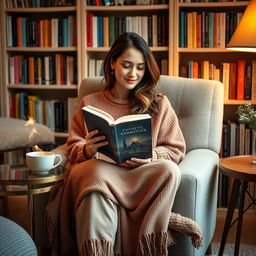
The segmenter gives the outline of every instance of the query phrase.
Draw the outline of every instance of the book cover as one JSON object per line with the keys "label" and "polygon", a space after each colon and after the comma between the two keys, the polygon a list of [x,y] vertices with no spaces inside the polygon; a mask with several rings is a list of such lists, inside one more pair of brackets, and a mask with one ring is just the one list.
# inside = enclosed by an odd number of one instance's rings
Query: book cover
{"label": "book cover", "polygon": [[107,156],[115,161],[119,164],[124,162],[129,159],[133,158],[140,158],[144,159],[152,157],[152,134],[151,119],[150,115],[146,114],[138,115],[130,115],[119,118],[115,121],[110,114],[91,106],[87,106],[82,108],[83,113],[86,124],[88,131],[97,130],[100,132],[96,136],[106,135],[106,139],[109,143],[109,144],[98,149],[99,152]]}

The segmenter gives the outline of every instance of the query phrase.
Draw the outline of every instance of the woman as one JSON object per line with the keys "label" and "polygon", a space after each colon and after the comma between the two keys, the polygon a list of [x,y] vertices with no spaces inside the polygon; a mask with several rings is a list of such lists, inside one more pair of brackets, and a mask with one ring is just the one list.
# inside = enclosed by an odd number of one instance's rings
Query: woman
{"label": "woman", "polygon": [[[185,233],[187,225],[196,227],[200,237],[199,229],[193,221],[171,213],[174,198],[180,182],[181,174],[177,164],[185,157],[185,142],[175,114],[166,96],[158,92],[154,88],[159,81],[160,73],[153,56],[144,40],[135,33],[124,33],[115,41],[104,62],[104,68],[105,90],[97,93],[85,96],[81,101],[77,111],[74,116],[67,145],[71,171],[63,187],[63,192],[58,191],[57,196],[53,195],[47,210],[48,226],[53,247],[58,251],[58,255],[73,254],[76,247],[81,255],[167,255],[167,247],[174,242],[169,229],[172,217],[174,223],[186,223],[185,227],[175,229]],[[120,165],[96,151],[101,147],[108,144],[104,136],[97,136],[98,130],[88,131],[83,116],[81,108],[86,105],[92,105],[109,113],[115,118],[129,114],[148,113],[152,116],[152,130],[153,158],[145,159],[133,158]],[[56,214],[51,214],[56,202],[60,202],[59,224],[60,236],[58,245],[53,235],[56,228]]]}

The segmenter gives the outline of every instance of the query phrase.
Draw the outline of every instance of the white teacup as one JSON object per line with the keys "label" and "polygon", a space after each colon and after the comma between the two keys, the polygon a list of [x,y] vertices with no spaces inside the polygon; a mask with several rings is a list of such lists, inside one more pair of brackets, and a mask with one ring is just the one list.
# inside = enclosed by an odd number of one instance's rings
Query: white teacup
{"label": "white teacup", "polygon": [[[58,154],[53,153],[55,152],[38,151],[36,152],[32,152],[26,153],[26,162],[29,169],[34,172],[46,172],[56,167],[61,163],[62,159],[62,157]],[[57,159],[57,162],[54,161]]]}

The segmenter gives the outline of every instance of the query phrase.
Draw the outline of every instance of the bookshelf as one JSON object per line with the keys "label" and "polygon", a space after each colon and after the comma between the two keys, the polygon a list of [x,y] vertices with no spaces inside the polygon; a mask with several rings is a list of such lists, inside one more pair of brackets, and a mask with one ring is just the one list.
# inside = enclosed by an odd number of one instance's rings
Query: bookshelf
{"label": "bookshelf", "polygon": [[[88,60],[93,58],[97,61],[98,60],[103,60],[110,48],[111,44],[110,39],[103,45],[98,47],[94,45],[93,46],[89,45],[88,40],[88,26],[87,15],[90,14],[96,17],[107,17],[109,26],[112,18],[116,19],[114,23],[123,22],[126,27],[126,31],[132,31],[131,27],[133,26],[131,19],[138,18],[136,25],[135,25],[138,30],[133,31],[138,33],[146,39],[143,35],[142,22],[143,17],[157,15],[167,17],[168,24],[166,24],[165,29],[163,33],[166,34],[165,43],[166,44],[162,46],[158,45],[151,45],[150,48],[153,52],[156,57],[159,56],[166,59],[166,63],[168,67],[165,71],[165,74],[172,75],[173,65],[172,67],[173,49],[172,45],[173,39],[173,12],[174,2],[172,1],[168,4],[137,5],[113,6],[95,6],[87,5],[86,1],[82,1],[82,8],[83,12],[81,16],[81,23],[87,26],[81,31],[82,39],[82,77],[94,76],[94,72],[90,73],[87,67],[95,64],[88,64]],[[116,20],[121,17],[125,17],[121,22]],[[93,36],[98,32],[92,29]],[[116,30],[121,28],[114,29],[116,34],[121,33]],[[112,27],[110,27],[107,33],[111,33]],[[103,39],[105,35],[105,30],[103,30]],[[129,27],[129,21],[130,23],[130,30]]]}
{"label": "bookshelf", "polygon": [[[24,105],[28,104],[26,116],[30,115],[36,111],[31,109],[30,96],[37,97],[39,106],[38,110],[45,119],[47,110],[45,106],[47,101],[55,104],[51,110],[55,111],[55,115],[64,116],[66,111],[68,98],[77,97],[77,87],[82,78],[81,73],[81,55],[80,14],[80,5],[81,1],[64,1],[65,6],[51,6],[37,7],[27,6],[27,4],[32,4],[32,1],[1,1],[0,5],[1,9],[1,36],[2,40],[1,45],[2,68],[3,74],[1,83],[2,85],[3,108],[1,114],[3,116],[20,118],[18,113],[13,113],[13,105],[22,104],[11,95],[25,94],[27,98],[24,103]],[[67,123],[65,130],[58,130],[54,123],[52,127],[57,139],[63,139],[67,137]],[[34,75],[30,79],[31,67],[33,67]],[[53,101],[58,102],[60,111],[56,112],[57,104]],[[43,124],[47,121],[40,120]],[[18,7],[18,3],[22,5]]]}
{"label": "bookshelf", "polygon": [[[193,36],[187,34],[184,36],[186,32],[187,20],[182,21],[185,23],[183,30],[181,28],[181,13],[183,12],[187,19],[188,19],[187,13],[196,13],[197,17],[203,13],[225,13],[230,15],[229,18],[231,24],[231,16],[234,21],[234,16],[238,21],[238,15],[232,15],[229,13],[235,14],[239,13],[242,14],[249,3],[249,1],[220,2],[209,2],[205,1],[199,2],[192,2],[176,0],[174,2],[174,19],[173,23],[174,27],[173,30],[174,36],[177,40],[173,41],[174,52],[173,59],[173,67],[172,74],[175,76],[184,76],[182,73],[181,66],[189,66],[189,62],[197,62],[199,67],[199,72],[200,74],[200,66],[203,61],[207,61],[220,69],[220,78],[215,80],[223,80],[222,73],[223,63],[229,63],[236,62],[239,60],[244,60],[247,62],[251,62],[255,59],[253,54],[244,52],[238,52],[227,50],[225,47],[229,40],[232,34],[230,31],[227,37],[227,30],[231,30],[229,26],[226,30],[226,21],[224,18],[225,25],[223,31],[225,31],[225,37],[219,38],[216,35],[214,24],[212,35],[214,39],[210,48],[209,46],[202,47],[202,35],[201,38],[201,42],[196,41],[196,45],[186,45],[184,42],[188,41],[188,37],[192,40]],[[246,100],[244,99],[230,99],[227,95],[224,99],[224,120],[230,120],[235,122],[237,117],[235,113],[237,109],[238,105],[250,103],[256,104],[256,98],[254,97]],[[216,37],[219,41],[224,40],[219,45],[214,41]],[[184,38],[182,43],[181,43],[182,30]],[[185,70],[185,76],[188,76],[188,70]],[[224,94],[228,94],[229,88],[227,88]],[[213,17],[213,22],[216,22],[216,16]],[[222,25],[219,19],[218,28]],[[189,26],[192,31],[193,29],[193,24]],[[198,78],[204,78],[199,74]],[[203,21],[201,17],[201,26]],[[235,26],[231,29],[235,30]],[[224,83],[224,91],[226,87]],[[194,26],[198,26],[198,22],[197,24]]]}
{"label": "bookshelf", "polygon": [[[251,61],[253,58],[252,54],[243,52],[235,52],[225,49],[226,44],[230,38],[225,34],[224,41],[218,46],[214,45],[202,47],[202,37],[200,43],[194,42],[198,45],[191,44],[183,46],[185,42],[181,43],[181,13],[185,13],[186,18],[184,19],[185,24],[182,32],[188,37],[182,40],[187,41],[191,41],[189,33],[186,33],[186,27],[189,26],[190,30],[194,30],[192,21],[190,26],[187,23],[188,19],[188,13],[196,13],[196,19],[204,13],[224,13],[238,13],[242,14],[249,2],[250,1],[224,2],[188,2],[176,0],[174,6],[174,38],[178,38],[173,43],[174,47],[173,66],[173,76],[182,76],[181,66],[188,66],[189,61],[197,62],[199,65],[206,60],[215,65],[220,67],[225,62],[235,62],[240,59]],[[227,99],[226,97],[224,104],[229,107],[249,103],[255,103],[255,100],[245,100]],[[224,34],[227,33],[225,25],[223,28]],[[199,18],[202,26],[203,18]],[[213,31],[211,35],[215,37],[215,31]],[[221,32],[221,23],[219,23],[219,27]],[[216,17],[213,17],[214,22],[216,22]],[[224,20],[226,22],[226,14]],[[204,78],[199,75],[199,78]],[[222,19],[218,22],[224,21]],[[197,24],[194,26],[198,26],[198,22]],[[213,39],[212,45],[213,43],[215,39]],[[214,26],[213,30],[215,30]]]}
{"label": "bookshelf", "polygon": [[[231,63],[241,59],[249,62],[254,59],[254,55],[251,53],[229,51],[225,49],[226,39],[219,47],[189,47],[180,45],[180,16],[181,12],[188,13],[196,12],[197,13],[207,12],[212,13],[242,13],[250,1],[222,2],[182,2],[179,0],[162,1],[163,4],[158,4],[157,1],[152,1],[156,4],[146,5],[136,5],[135,1],[130,5],[120,6],[88,5],[89,0],[76,0],[72,6],[58,7],[11,8],[7,6],[7,2],[14,2],[16,1],[0,1],[1,24],[2,24],[0,32],[1,38],[1,57],[0,70],[4,76],[0,76],[1,90],[1,101],[0,110],[2,116],[11,116],[10,109],[12,99],[10,95],[16,93],[24,93],[35,95],[39,95],[43,99],[66,100],[77,96],[77,87],[84,77],[95,76],[95,70],[99,68],[111,45],[110,40],[104,41],[104,28],[100,33],[103,39],[103,43],[98,47],[98,41],[88,44],[88,23],[87,19],[88,13],[94,17],[107,17],[109,25],[111,17],[124,23],[129,28],[128,24],[135,26],[135,33],[138,29],[142,34],[142,17],[151,17],[153,20],[153,15],[162,16],[169,18],[159,23],[155,23],[156,28],[160,23],[165,29],[165,37],[159,45],[157,40],[149,46],[157,59],[164,59],[165,72],[169,75],[176,76],[181,76],[180,65],[188,65],[188,61],[202,62],[206,60],[217,66],[221,66],[224,62]],[[76,45],[39,47],[25,47],[9,46],[7,26],[8,16],[32,18],[36,15],[37,19],[47,19],[56,18],[60,19],[69,15],[73,15],[76,19]],[[76,57],[77,63],[77,80],[75,84],[36,84],[15,82],[10,84],[10,69],[9,58],[13,56],[25,55],[26,56],[52,56],[57,54],[71,55]],[[236,112],[238,105],[242,104],[251,103],[256,104],[256,96],[255,99],[249,100],[226,99],[224,103],[224,120],[236,121]],[[55,131],[55,135],[57,139],[63,142],[67,136],[66,132]],[[93,65],[96,69],[92,72],[88,67]],[[98,24],[96,29],[90,31],[98,34]],[[137,19],[134,25],[130,20]],[[104,20],[101,26],[104,27]],[[112,31],[107,31],[108,35]],[[88,60],[92,60],[89,65]],[[164,25],[163,22],[169,23]],[[98,23],[99,18],[96,18]]]}
{"label": "bookshelf", "polygon": [[[32,1],[1,1],[1,24],[3,24],[1,31],[2,37],[1,49],[3,61],[2,93],[1,94],[3,98],[2,116],[14,117],[19,118],[17,115],[13,114],[12,106],[16,96],[10,96],[15,94],[22,93],[34,95],[46,100],[50,99],[57,100],[65,100],[70,97],[76,97],[77,87],[83,78],[91,75],[88,71],[88,59],[94,59],[93,66],[99,60],[103,60],[110,48],[111,43],[100,47],[93,46],[89,47],[87,43],[87,14],[92,14],[99,17],[116,17],[124,17],[137,18],[153,16],[168,17],[163,22],[167,24],[155,24],[155,31],[160,31],[159,26],[166,32],[164,33],[163,45],[158,45],[158,42],[150,46],[159,63],[164,59],[162,64],[165,68],[162,74],[173,75],[173,32],[174,2],[167,3],[163,0],[160,5],[159,3],[144,5],[136,5],[136,0],[125,6],[114,5],[108,6],[87,5],[87,0],[63,1],[65,3],[75,2],[68,6],[49,7],[25,6],[34,2]],[[56,78],[54,82],[31,81],[27,78],[23,81],[23,76],[16,78],[13,71],[17,62],[20,63],[16,70],[21,76],[23,65],[23,58],[28,58],[28,66],[30,57],[34,58],[34,62],[39,62],[36,57],[42,57],[41,63],[45,57],[51,56],[55,56],[55,63],[57,60],[57,55],[68,55],[75,56],[77,62],[76,66],[77,78],[76,83],[69,84],[60,82],[56,83]],[[76,45],[57,45],[53,41],[45,45],[41,38],[41,46],[37,42],[32,47],[30,44],[31,34],[25,35],[31,31],[27,31],[27,26],[34,26],[32,25],[25,25],[32,20],[43,20],[47,19],[51,22],[54,18],[60,20],[71,15],[76,18]],[[59,138],[63,138],[67,136],[66,132],[55,131],[55,136]],[[15,30],[20,34],[19,29],[25,34],[14,36],[10,31]],[[137,29],[141,24],[141,20],[136,23]],[[22,37],[22,41],[18,43],[18,36]],[[10,66],[12,62],[14,67]],[[53,37],[52,33],[49,37]]]}
{"label": "bookshelf", "polygon": [[[214,13],[208,16],[213,15],[213,23],[216,22],[215,18],[223,14],[216,15],[215,13],[226,13],[224,21],[226,26],[228,19],[231,23],[231,16],[235,23],[235,16],[238,21],[239,17],[236,13],[243,13],[250,1],[224,2],[192,2],[176,0],[174,4],[174,18],[173,27],[174,37],[178,39],[173,41],[174,48],[173,65],[173,76],[186,76],[192,77],[198,75],[199,78],[204,78],[200,71],[193,73],[193,68],[204,70],[200,63],[208,61],[217,67],[221,67],[220,70],[221,75],[218,80],[224,81],[224,63],[236,63],[236,70],[238,70],[238,60],[244,60],[252,65],[255,59],[255,55],[251,53],[241,52],[236,52],[225,49],[226,45],[230,39],[227,38],[227,33],[233,34],[227,31],[231,29],[229,25],[223,28],[220,18],[216,31],[224,31],[225,35],[224,39],[215,34],[215,30],[214,23],[212,28],[212,32],[208,31],[208,37],[204,39],[209,41],[208,45],[203,44],[203,37],[201,33],[201,42],[193,41],[195,37],[193,33],[199,38],[196,30],[199,23],[202,25],[203,20],[209,22],[203,25],[210,27],[210,19],[205,18],[206,13]],[[240,149],[235,148],[236,154],[250,154],[250,146],[252,135],[245,126],[236,126],[237,117],[236,112],[239,105],[250,103],[256,104],[256,99],[252,92],[254,91],[253,71],[251,71],[250,84],[251,90],[249,99],[245,100],[245,97],[241,99],[230,97],[230,88],[225,92],[225,82],[224,85],[224,94],[228,95],[224,101],[224,121],[230,121],[224,123],[223,134],[223,144],[227,143],[231,145],[231,139],[233,145],[239,145]],[[218,213],[219,217],[223,217],[226,212],[226,204],[230,191],[232,180],[222,176],[219,181],[220,185],[219,199],[221,202],[219,206]],[[230,148],[226,150],[225,145],[222,154],[225,157],[232,153]],[[249,189],[250,193],[255,195],[255,184],[251,183]],[[230,126],[231,122],[233,127],[235,126],[236,132],[232,132]],[[246,198],[246,205],[250,204],[248,196]],[[239,142],[234,142],[237,138],[237,132],[239,135]],[[190,28],[191,34],[186,30],[186,26]],[[245,148],[244,152],[240,153],[241,147]],[[241,143],[241,134],[245,137]],[[255,209],[249,211],[254,215]],[[197,62],[198,65],[193,66],[193,62]],[[248,72],[246,68],[244,78]],[[191,14],[192,18],[187,13],[197,13]],[[211,32],[212,41],[210,46]],[[188,68],[192,69],[189,74]],[[230,68],[228,72],[231,77]],[[237,84],[237,73],[235,77]],[[187,67],[187,70],[181,67]],[[227,84],[230,86],[230,80]],[[190,24],[187,23],[189,18]],[[216,35],[216,43],[214,40]],[[196,19],[192,17],[195,15]],[[199,14],[202,16],[198,18]],[[223,200],[225,198],[225,204]]]}

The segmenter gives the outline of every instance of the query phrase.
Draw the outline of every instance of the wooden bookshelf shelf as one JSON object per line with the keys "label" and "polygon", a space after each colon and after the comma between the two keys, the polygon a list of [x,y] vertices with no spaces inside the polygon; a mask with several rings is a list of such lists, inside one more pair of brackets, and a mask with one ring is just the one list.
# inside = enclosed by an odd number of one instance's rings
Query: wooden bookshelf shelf
{"label": "wooden bookshelf shelf", "polygon": [[77,90],[77,85],[38,85],[22,84],[18,84],[16,85],[8,85],[8,89],[29,89],[27,90],[34,89],[32,90],[36,89],[53,90]]}
{"label": "wooden bookshelf shelf", "polygon": [[51,47],[8,47],[7,46],[6,51],[11,52],[75,52],[77,51],[77,47],[57,47],[59,48]]}
{"label": "wooden bookshelf shelf", "polygon": [[85,7],[85,11],[123,11],[128,12],[133,11],[144,10],[148,11],[153,10],[168,10],[169,6],[170,5],[164,4],[160,5],[134,5],[116,6],[87,6]]}
{"label": "wooden bookshelf shelf", "polygon": [[[110,49],[110,47],[102,47],[96,48],[92,47],[88,47],[85,49],[89,52],[108,52]],[[164,51],[168,51],[169,48],[167,47],[148,47],[152,50],[150,51],[156,51],[160,52]]]}
{"label": "wooden bookshelf shelf", "polygon": [[232,7],[247,6],[249,2],[250,1],[241,1],[239,2],[210,2],[186,3],[178,3],[178,7],[182,7],[196,8],[201,7],[199,8],[208,7],[212,7],[216,8],[223,7]]}
{"label": "wooden bookshelf shelf", "polygon": [[252,103],[250,104],[254,104],[256,103],[249,100],[225,100],[224,103],[226,105],[242,105]]}
{"label": "wooden bookshelf shelf", "polygon": [[217,52],[230,52],[232,51],[225,49],[227,48],[178,48],[178,52],[183,53],[198,52],[207,52],[205,53],[209,52],[208,53],[214,52],[212,53]]}
{"label": "wooden bookshelf shelf", "polygon": [[6,8],[5,11],[7,13],[48,13],[65,12],[69,12],[76,11],[76,7],[75,6],[72,6],[68,7],[51,7],[43,8],[45,7],[39,8]]}

